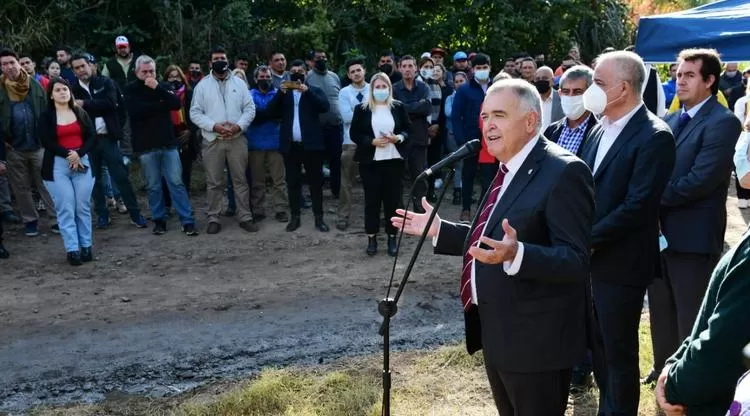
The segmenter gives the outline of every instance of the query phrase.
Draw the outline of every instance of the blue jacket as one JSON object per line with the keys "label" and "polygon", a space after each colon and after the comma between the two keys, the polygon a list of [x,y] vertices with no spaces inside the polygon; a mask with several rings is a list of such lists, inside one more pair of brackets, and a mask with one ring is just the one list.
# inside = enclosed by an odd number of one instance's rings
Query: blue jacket
{"label": "blue jacket", "polygon": [[458,146],[464,145],[467,141],[475,139],[481,139],[482,135],[479,126],[479,118],[482,104],[485,96],[485,92],[475,79],[471,79],[469,82],[461,86],[456,92],[453,101],[451,119],[455,140]]}
{"label": "blue jacket", "polygon": [[257,89],[251,89],[250,93],[256,108],[256,114],[253,121],[245,133],[248,141],[248,150],[271,151],[278,151],[280,148],[280,124],[278,118],[269,113],[273,107],[271,104],[277,96],[281,96],[278,89],[273,88],[270,92],[264,93]]}
{"label": "blue jacket", "polygon": [[665,96],[665,105],[668,110],[671,104],[673,100],[676,93],[676,80],[670,79],[662,84]]}

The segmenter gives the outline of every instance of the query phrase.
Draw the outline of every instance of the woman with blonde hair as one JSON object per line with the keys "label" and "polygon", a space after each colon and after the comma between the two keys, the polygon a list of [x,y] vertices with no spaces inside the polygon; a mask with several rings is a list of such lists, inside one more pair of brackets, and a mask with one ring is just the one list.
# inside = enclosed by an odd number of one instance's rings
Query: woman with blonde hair
{"label": "woman with blonde hair", "polygon": [[233,75],[238,77],[243,80],[248,87],[249,89],[249,85],[247,77],[245,71],[239,68],[235,68],[232,72]]}
{"label": "woman with blonde hair", "polygon": [[[357,146],[354,160],[358,162],[365,195],[365,231],[368,237],[367,255],[374,256],[377,252],[377,234],[379,230],[382,206],[386,218],[393,216],[401,203],[402,191],[402,181],[405,165],[405,144],[408,138],[408,132],[411,124],[406,109],[401,102],[393,99],[393,90],[389,76],[381,72],[372,76],[370,83],[370,91],[366,100],[362,104],[355,107],[350,132],[351,139]],[[396,237],[397,230],[387,220],[385,226],[388,237],[388,255],[394,256],[397,248]]]}

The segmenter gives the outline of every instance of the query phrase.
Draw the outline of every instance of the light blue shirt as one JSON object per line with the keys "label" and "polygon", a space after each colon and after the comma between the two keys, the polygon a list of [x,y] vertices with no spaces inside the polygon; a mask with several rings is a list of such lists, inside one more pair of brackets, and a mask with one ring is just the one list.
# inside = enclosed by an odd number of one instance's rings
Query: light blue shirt
{"label": "light blue shirt", "polygon": [[293,125],[292,138],[293,142],[302,142],[302,136],[300,123],[299,116],[299,109],[301,96],[302,92],[295,90],[293,91],[294,105],[294,114]]}
{"label": "light blue shirt", "polygon": [[742,178],[746,175],[750,174],[750,160],[748,160],[748,148],[750,145],[750,134],[743,132],[740,136],[735,147],[734,162],[738,180]]}

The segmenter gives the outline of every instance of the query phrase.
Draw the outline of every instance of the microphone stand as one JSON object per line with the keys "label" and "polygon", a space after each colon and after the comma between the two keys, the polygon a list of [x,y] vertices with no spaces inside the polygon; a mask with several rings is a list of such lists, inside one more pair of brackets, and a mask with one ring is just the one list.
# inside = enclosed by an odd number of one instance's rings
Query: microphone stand
{"label": "microphone stand", "polygon": [[[447,191],[448,185],[452,180],[455,174],[455,170],[451,168],[444,182],[444,186],[428,219],[428,221],[421,235],[416,248],[405,271],[394,298],[387,297],[378,303],[378,311],[384,319],[382,324],[379,330],[379,334],[383,337],[383,393],[382,416],[391,416],[390,409],[391,399],[390,395],[391,389],[390,350],[390,326],[391,318],[396,315],[398,309],[397,305],[426,238],[430,228]],[[394,260],[394,270],[398,258],[397,256],[401,246],[401,240],[403,236],[403,227],[400,233],[396,258]],[[412,202],[410,197],[403,217],[405,220],[408,209],[408,204]],[[392,284],[392,276],[389,284],[388,293]]]}

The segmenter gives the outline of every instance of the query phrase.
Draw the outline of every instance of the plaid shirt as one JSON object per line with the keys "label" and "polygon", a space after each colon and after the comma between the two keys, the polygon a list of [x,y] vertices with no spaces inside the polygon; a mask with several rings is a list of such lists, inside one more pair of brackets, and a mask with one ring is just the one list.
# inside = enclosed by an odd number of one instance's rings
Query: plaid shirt
{"label": "plaid shirt", "polygon": [[560,146],[572,153],[576,155],[583,141],[587,126],[590,121],[590,116],[584,122],[574,129],[568,128],[567,119],[557,143]]}

